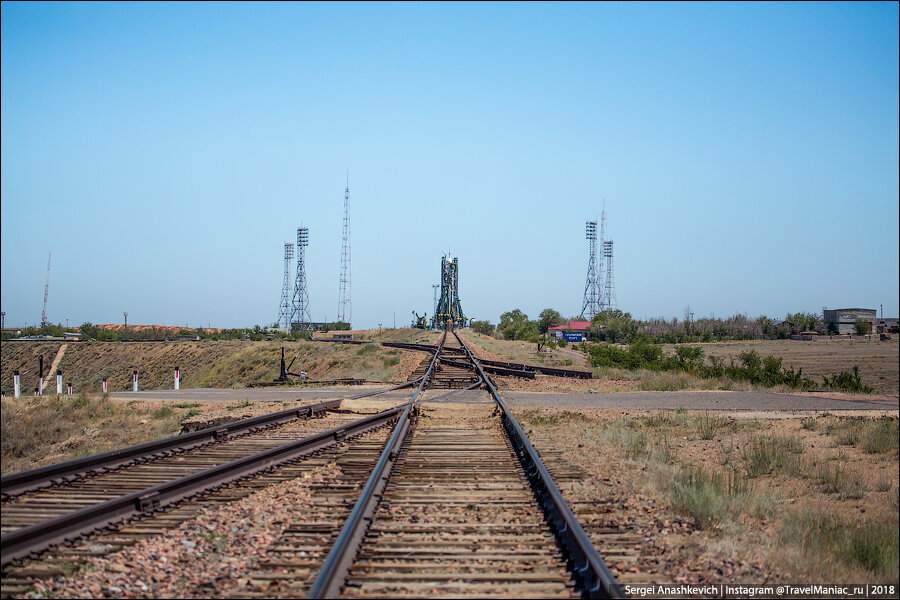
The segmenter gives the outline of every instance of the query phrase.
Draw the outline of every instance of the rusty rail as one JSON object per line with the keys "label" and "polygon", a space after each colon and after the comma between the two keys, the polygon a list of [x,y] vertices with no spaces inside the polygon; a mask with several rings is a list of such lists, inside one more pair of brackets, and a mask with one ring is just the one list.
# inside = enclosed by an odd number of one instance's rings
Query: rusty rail
{"label": "rusty rail", "polygon": [[408,405],[401,406],[365,417],[354,422],[244,457],[170,481],[128,494],[3,534],[0,538],[0,563],[4,566],[15,560],[129,518],[161,509],[176,502],[312,453],[351,437],[359,435],[388,423],[397,417]]}
{"label": "rusty rail", "polygon": [[389,440],[350,515],[340,533],[315,581],[307,594],[308,598],[333,598],[338,596],[346,580],[350,568],[358,553],[360,545],[365,536],[402,445],[409,430],[411,413],[417,408],[418,398],[429,379],[437,363],[441,348],[447,337],[445,333],[415,394],[407,403]]}
{"label": "rusty rail", "polygon": [[572,563],[571,571],[585,598],[625,598],[623,592],[568,505],[521,426],[515,418],[493,384],[471,352],[460,340],[469,357],[476,366],[476,370],[484,380],[489,391],[501,410],[503,425],[514,446],[517,455],[531,484],[536,498],[544,510],[559,545]]}
{"label": "rusty rail", "polygon": [[229,439],[302,418],[307,418],[339,407],[342,399],[336,399],[233,422],[155,441],[115,450],[108,452],[4,476],[0,481],[0,492],[4,499],[94,473],[106,471],[158,456],[164,453],[178,452],[215,442]]}

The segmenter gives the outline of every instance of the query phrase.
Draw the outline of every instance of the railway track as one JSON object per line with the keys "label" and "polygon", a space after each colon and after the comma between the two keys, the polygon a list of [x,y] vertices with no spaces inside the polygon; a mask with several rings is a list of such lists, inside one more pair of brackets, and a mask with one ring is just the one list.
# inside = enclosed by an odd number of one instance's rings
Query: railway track
{"label": "railway track", "polygon": [[[275,545],[259,556],[240,580],[249,586],[235,591],[224,579],[190,593],[204,595],[347,597],[495,596],[512,597],[622,597],[621,591],[567,505],[546,468],[496,390],[485,369],[455,334],[447,334],[437,346],[416,348],[430,353],[427,366],[408,386],[417,386],[407,403],[363,419],[331,414],[317,419],[293,420],[227,440],[223,436],[168,456],[162,450],[112,469],[93,465],[70,477],[56,473],[27,490],[7,495],[3,508],[3,597],[25,593],[36,579],[66,572],[66,565],[113,553],[171,530],[212,506],[229,504],[270,486],[330,465],[339,475],[314,486],[302,514],[286,525]],[[474,407],[462,419],[446,413],[439,404],[422,404],[425,389],[449,389],[443,396],[482,386],[494,404]],[[97,519],[59,536],[54,524],[106,509],[117,503],[123,506],[113,517]]]}

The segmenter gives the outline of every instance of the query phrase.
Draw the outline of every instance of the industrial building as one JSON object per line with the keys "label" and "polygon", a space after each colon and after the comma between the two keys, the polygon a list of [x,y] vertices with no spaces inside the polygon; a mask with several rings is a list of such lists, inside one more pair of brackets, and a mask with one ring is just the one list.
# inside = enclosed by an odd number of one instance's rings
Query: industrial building
{"label": "industrial building", "polygon": [[868,322],[868,329],[865,333],[870,334],[875,332],[877,312],[875,309],[854,308],[843,308],[845,309],[823,310],[823,318],[826,330],[835,332],[840,335],[851,334],[857,334],[856,321],[861,320]]}

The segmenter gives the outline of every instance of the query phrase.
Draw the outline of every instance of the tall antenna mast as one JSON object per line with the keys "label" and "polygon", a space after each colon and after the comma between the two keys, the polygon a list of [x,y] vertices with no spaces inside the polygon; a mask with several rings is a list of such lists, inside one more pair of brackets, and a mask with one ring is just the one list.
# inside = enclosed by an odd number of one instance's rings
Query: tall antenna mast
{"label": "tall antenna mast", "polygon": [[48,260],[47,273],[45,287],[41,325],[42,328],[47,325],[47,307],[49,287],[50,270],[51,260],[51,253],[48,252]]}
{"label": "tall antenna mast", "polygon": [[284,269],[283,286],[277,322],[286,328],[290,329],[291,307],[290,264],[294,254],[294,245],[291,243],[284,243]]}
{"label": "tall antenna mast", "polygon": [[350,203],[349,180],[349,170],[347,173],[347,182],[345,190],[342,243],[340,282],[338,316],[337,320],[340,322],[351,323],[352,319],[351,284],[351,260],[350,235]]}
{"label": "tall antenna mast", "polygon": [[309,243],[308,228],[297,228],[297,266],[290,321],[292,323],[299,323],[301,329],[311,329],[311,319],[309,305],[309,300],[305,269],[305,249]]}
{"label": "tall antenna mast", "polygon": [[599,274],[597,252],[597,221],[586,221],[586,238],[589,242],[589,260],[581,315],[585,318],[589,320],[600,311],[600,293]]}

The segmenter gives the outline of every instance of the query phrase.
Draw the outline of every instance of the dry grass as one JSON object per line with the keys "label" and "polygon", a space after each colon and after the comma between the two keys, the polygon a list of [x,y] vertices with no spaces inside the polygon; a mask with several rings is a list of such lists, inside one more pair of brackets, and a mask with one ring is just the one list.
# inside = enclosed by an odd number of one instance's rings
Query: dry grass
{"label": "dry grass", "polygon": [[166,410],[143,408],[134,403],[116,403],[103,396],[87,396],[59,397],[55,396],[4,398],[0,407],[3,422],[0,426],[0,448],[2,452],[2,473],[6,474],[82,457],[177,434],[181,428],[181,422],[193,409],[176,409],[166,406]]}
{"label": "dry grass", "polygon": [[[669,522],[676,514],[687,518],[700,530],[682,539],[688,560],[701,562],[716,554],[727,539],[729,560],[764,561],[763,571],[807,583],[898,583],[898,478],[897,417],[837,417],[826,413],[796,418],[744,419],[738,416],[686,411],[639,411],[623,416],[621,410],[585,409],[580,410],[532,409],[519,411],[520,420],[530,429],[539,452],[557,451],[589,474],[584,481],[622,481],[622,486],[666,504],[673,517],[657,517],[657,521]],[[614,471],[609,468],[613,455],[622,459]]]}
{"label": "dry grass", "polygon": [[[783,358],[783,364],[787,367],[802,368],[804,376],[812,378],[817,384],[821,384],[824,376],[846,371],[852,371],[853,365],[858,365],[863,383],[872,386],[876,393],[897,395],[900,387],[900,341],[896,339],[883,341],[875,340],[829,340],[825,339],[808,342],[789,340],[760,340],[689,344],[702,347],[705,355],[737,360],[742,351],[755,350],[762,356],[774,356]],[[664,345],[666,353],[674,352],[675,345]]]}
{"label": "dry grass", "polygon": [[[139,370],[139,385],[141,390],[173,388],[173,367],[180,366],[182,388],[204,387],[229,388],[245,387],[252,382],[273,380],[278,376],[281,346],[285,346],[286,360],[296,359],[291,368],[292,372],[306,371],[312,379],[360,378],[372,381],[393,381],[397,379],[403,351],[382,347],[375,343],[361,346],[318,342],[280,342],[203,341],[199,342],[88,342],[70,343],[60,365],[66,381],[73,383],[75,392],[100,392],[103,377],[108,378],[109,391],[131,390],[132,370]],[[17,369],[21,372],[23,392],[27,393],[37,382],[37,356],[43,353],[47,370],[59,344],[38,342],[4,342],[2,348],[3,394],[12,395],[13,387],[12,371]],[[434,334],[417,330],[397,330],[399,338],[429,340]]]}
{"label": "dry grass", "polygon": [[[754,349],[762,356],[782,357],[784,365],[802,369],[804,376],[811,377],[820,386],[824,377],[843,371],[852,371],[854,365],[858,365],[863,383],[872,386],[878,394],[898,395],[900,374],[900,345],[897,340],[821,340],[810,342],[787,340],[757,340],[750,341],[691,344],[703,347],[705,355],[723,358],[727,363],[730,358],[737,360],[740,352]],[[600,392],[631,391],[666,391],[703,390],[796,392],[785,386],[771,388],[725,379],[703,379],[687,373],[598,367],[593,369],[595,380],[586,385]],[[462,335],[489,353],[488,357],[526,363],[591,370],[586,358],[571,345],[565,349],[556,349],[549,354],[536,352],[536,344],[517,341],[499,340],[467,330]],[[585,382],[572,380],[561,385],[575,392],[584,392]],[[664,350],[670,354],[674,352],[675,345],[663,345]],[[527,389],[513,383],[512,389]]]}
{"label": "dry grass", "polygon": [[469,340],[476,345],[494,354],[499,355],[512,362],[547,366],[552,367],[590,370],[590,366],[582,353],[569,349],[562,349],[558,348],[548,353],[544,352],[538,353],[536,344],[517,340],[499,340],[468,329],[460,332],[460,336],[465,340]]}

